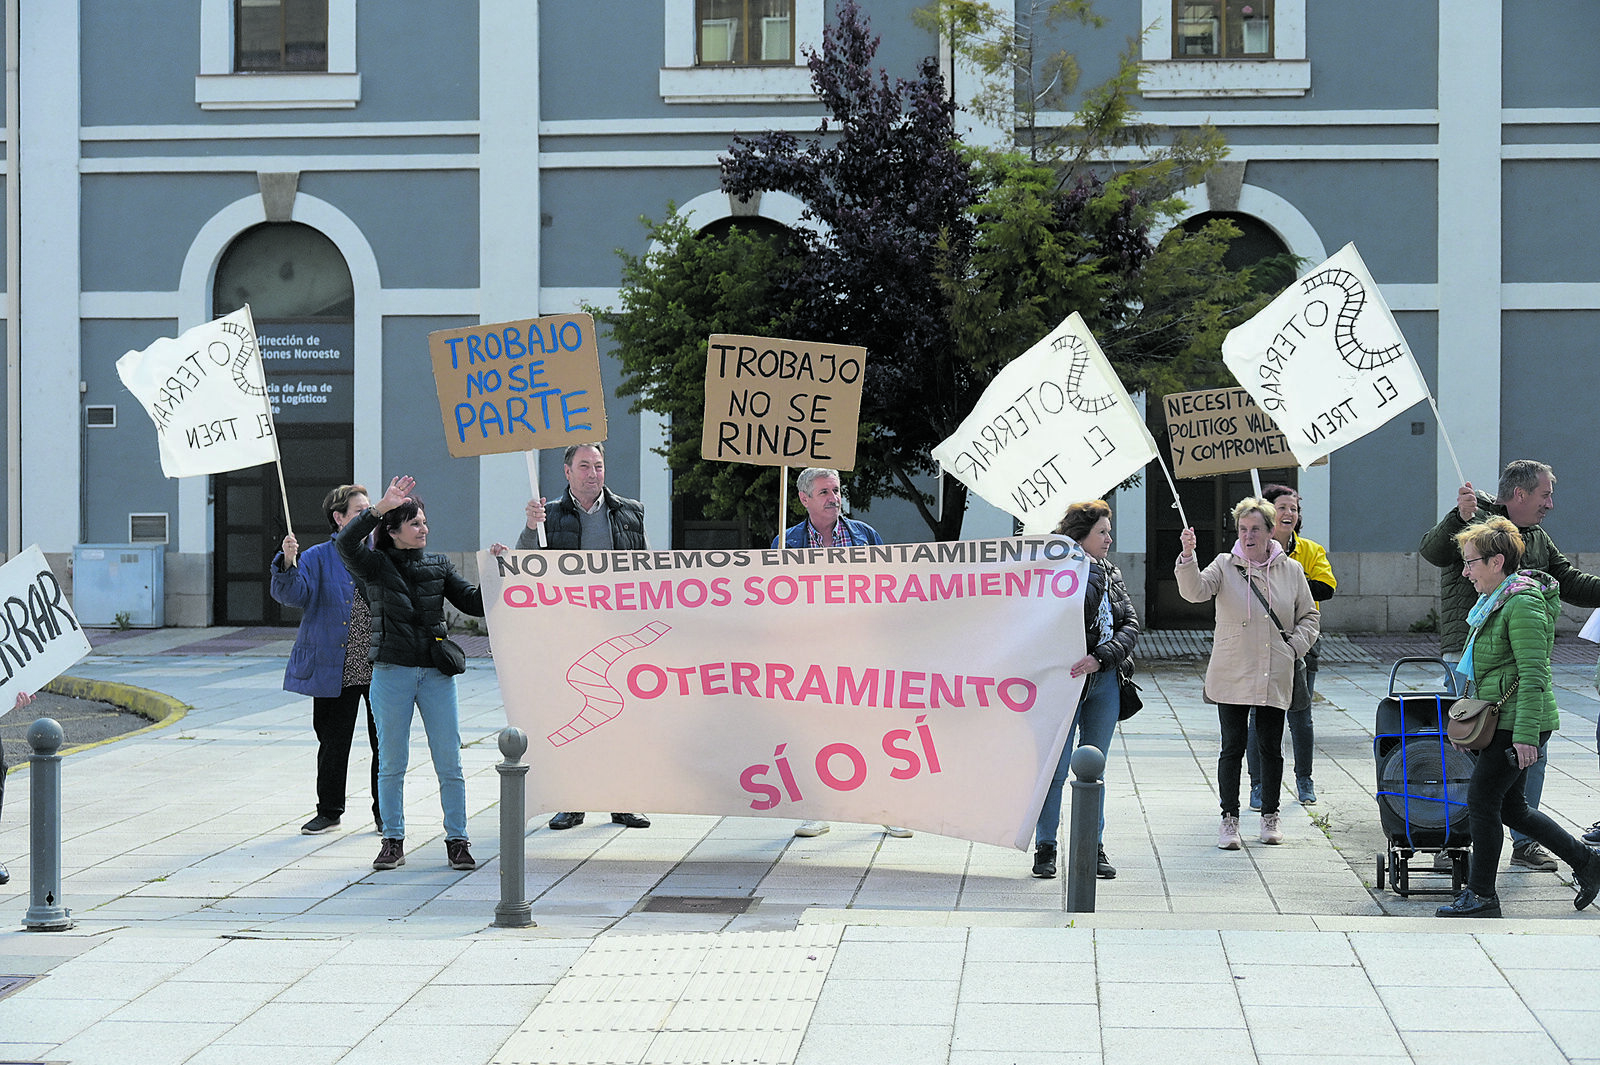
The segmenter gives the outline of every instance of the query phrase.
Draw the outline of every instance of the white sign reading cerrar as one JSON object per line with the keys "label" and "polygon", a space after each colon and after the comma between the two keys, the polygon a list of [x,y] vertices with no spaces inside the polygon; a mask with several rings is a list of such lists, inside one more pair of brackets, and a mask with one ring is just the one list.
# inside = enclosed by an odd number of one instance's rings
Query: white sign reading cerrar
{"label": "white sign reading cerrar", "polygon": [[176,338],[161,338],[142,351],[128,351],[115,364],[124,386],[142,403],[157,428],[160,459],[164,476],[177,477],[226,472],[277,461],[278,453],[263,367],[248,306],[187,331]]}
{"label": "white sign reading cerrar", "polygon": [[822,467],[843,470],[854,469],[861,398],[867,353],[865,347],[736,335],[715,334],[709,337],[702,442],[702,459],[774,466]]}
{"label": "white sign reading cerrar", "polygon": [[67,595],[37,546],[33,544],[0,568],[0,717],[13,708],[17,691],[35,692],[88,654],[91,646],[70,607]]}
{"label": "white sign reading cerrar", "polygon": [[1353,244],[1349,244],[1295,283],[1249,321],[1231,331],[1223,344],[1224,361],[1240,382],[1283,431],[1296,460],[1302,467],[1369,433],[1431,394],[1396,322]]}
{"label": "white sign reading cerrar", "polygon": [[1069,668],[1084,652],[1083,590],[1088,566],[1081,549],[1063,536],[795,550],[480,553],[479,563],[494,660],[509,723],[529,733],[528,809],[620,809],[888,823],[998,845],[1027,847],[1084,683]]}
{"label": "white sign reading cerrar", "polygon": [[1042,532],[1055,527],[1069,503],[1098,497],[1139,470],[1157,454],[1156,445],[1141,416],[1079,314],[1074,312],[1048,335],[1002,369],[955,433],[932,450],[932,456],[982,498],[1023,520],[1025,532]]}

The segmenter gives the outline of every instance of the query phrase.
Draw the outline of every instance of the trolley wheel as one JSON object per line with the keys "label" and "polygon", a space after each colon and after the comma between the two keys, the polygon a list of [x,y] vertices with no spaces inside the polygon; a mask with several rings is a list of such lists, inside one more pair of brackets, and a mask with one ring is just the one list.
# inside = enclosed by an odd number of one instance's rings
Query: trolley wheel
{"label": "trolley wheel", "polygon": [[1376,867],[1375,884],[1376,890],[1382,891],[1385,886],[1386,859],[1384,852],[1378,852],[1375,857],[1376,859]]}
{"label": "trolley wheel", "polygon": [[1452,856],[1452,893],[1458,895],[1466,884],[1468,870],[1468,858],[1466,853],[1457,851]]}

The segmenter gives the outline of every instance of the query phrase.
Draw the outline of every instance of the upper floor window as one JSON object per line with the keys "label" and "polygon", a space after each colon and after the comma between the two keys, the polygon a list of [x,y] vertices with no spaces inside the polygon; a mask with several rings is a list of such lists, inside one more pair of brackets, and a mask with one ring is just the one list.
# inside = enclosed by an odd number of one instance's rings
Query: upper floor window
{"label": "upper floor window", "polygon": [[360,100],[360,78],[356,66],[356,0],[200,0],[200,69],[195,80],[195,102],[204,109],[246,110],[261,109],[354,108]]}
{"label": "upper floor window", "polygon": [[794,60],[794,0],[696,0],[697,62],[699,66],[747,66],[767,64],[792,65]]}
{"label": "upper floor window", "polygon": [[1308,0],[1140,0],[1142,24],[1153,29],[1142,37],[1140,93],[1147,98],[1268,97],[1303,96],[1309,92],[1311,75],[1306,36]]}
{"label": "upper floor window", "polygon": [[660,96],[668,104],[729,103],[809,103],[815,100],[804,50],[821,48],[826,0],[663,0],[664,52],[660,76]]}
{"label": "upper floor window", "polygon": [[1272,0],[1211,0],[1207,2],[1174,1],[1174,29],[1173,58],[1225,59],[1244,58],[1271,58],[1273,54],[1272,27]]}
{"label": "upper floor window", "polygon": [[324,72],[328,70],[328,0],[235,0],[234,22],[235,34],[235,72],[245,73],[293,71]]}

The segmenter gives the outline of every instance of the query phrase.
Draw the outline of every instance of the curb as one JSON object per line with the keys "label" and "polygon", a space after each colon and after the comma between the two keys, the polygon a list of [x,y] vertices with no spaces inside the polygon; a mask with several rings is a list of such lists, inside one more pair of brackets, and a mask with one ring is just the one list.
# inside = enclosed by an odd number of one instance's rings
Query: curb
{"label": "curb", "polygon": [[43,690],[59,695],[110,703],[153,721],[151,725],[93,742],[62,749],[59,753],[63,755],[100,746],[147,733],[169,726],[183,719],[191,707],[175,698],[155,691],[123,683],[62,675],[43,686]]}

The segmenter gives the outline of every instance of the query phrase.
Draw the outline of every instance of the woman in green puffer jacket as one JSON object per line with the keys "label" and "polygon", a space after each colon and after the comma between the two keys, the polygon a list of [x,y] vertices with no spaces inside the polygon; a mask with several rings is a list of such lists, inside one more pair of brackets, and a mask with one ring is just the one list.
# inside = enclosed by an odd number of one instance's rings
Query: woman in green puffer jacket
{"label": "woman in green puffer jacket", "polygon": [[1527,806],[1522,779],[1558,723],[1550,666],[1560,592],[1556,579],[1538,570],[1518,570],[1525,549],[1522,535],[1508,518],[1494,517],[1463,529],[1456,537],[1463,561],[1463,573],[1480,595],[1468,616],[1469,630],[1460,668],[1472,680],[1474,697],[1494,701],[1506,696],[1492,741],[1478,753],[1468,789],[1468,821],[1473,844],[1467,885],[1453,902],[1436,910],[1440,917],[1500,917],[1502,912],[1494,884],[1506,825],[1531,837],[1573,867],[1577,889],[1575,908],[1582,910],[1600,894],[1600,857],[1542,813]]}

